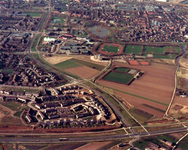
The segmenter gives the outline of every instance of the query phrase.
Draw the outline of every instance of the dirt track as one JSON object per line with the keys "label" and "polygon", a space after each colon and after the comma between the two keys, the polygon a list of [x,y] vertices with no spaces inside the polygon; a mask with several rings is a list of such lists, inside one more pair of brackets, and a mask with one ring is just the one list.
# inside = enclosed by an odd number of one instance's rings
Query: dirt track
{"label": "dirt track", "polygon": [[142,71],[144,71],[144,75],[138,80],[133,81],[133,83],[129,86],[121,84],[110,82],[103,80],[97,80],[97,84],[98,83],[104,86],[110,87],[117,90],[122,91],[136,95],[140,96],[159,102],[163,103],[165,105],[158,104],[158,103],[143,99],[129,95],[123,93],[117,92],[116,93],[121,96],[131,104],[135,106],[137,106],[142,103],[146,103],[153,106],[154,107],[158,107],[164,110],[165,110],[167,106],[170,101],[172,95],[174,84],[174,78],[176,66],[172,66],[154,63],[149,66],[131,66],[122,63],[116,62],[115,65],[123,67],[128,67],[132,68],[139,69]]}

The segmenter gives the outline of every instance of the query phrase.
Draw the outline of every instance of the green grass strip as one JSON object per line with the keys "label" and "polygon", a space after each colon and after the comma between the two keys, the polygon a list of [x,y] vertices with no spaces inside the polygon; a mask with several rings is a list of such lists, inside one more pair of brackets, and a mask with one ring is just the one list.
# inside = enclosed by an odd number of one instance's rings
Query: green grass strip
{"label": "green grass strip", "polygon": [[116,72],[111,72],[109,73],[102,79],[106,80],[120,83],[127,84],[130,82],[131,79],[132,81],[133,77],[133,76],[126,74],[124,74]]}
{"label": "green grass strip", "polygon": [[133,94],[126,92],[122,91],[112,88],[105,86],[103,87],[105,87],[113,90],[119,92],[130,95],[136,97],[149,101],[160,104],[166,106],[167,106],[169,105],[161,102],[160,102],[147,98]]}
{"label": "green grass strip", "polygon": [[84,61],[78,59],[74,59],[74,58],[70,60],[81,65],[82,65],[98,70],[100,71],[105,67],[97,64],[96,64],[85,61]]}
{"label": "green grass strip", "polygon": [[82,66],[82,65],[73,61],[71,60],[73,59],[69,60],[53,65],[55,66],[62,69],[72,68],[75,67]]}

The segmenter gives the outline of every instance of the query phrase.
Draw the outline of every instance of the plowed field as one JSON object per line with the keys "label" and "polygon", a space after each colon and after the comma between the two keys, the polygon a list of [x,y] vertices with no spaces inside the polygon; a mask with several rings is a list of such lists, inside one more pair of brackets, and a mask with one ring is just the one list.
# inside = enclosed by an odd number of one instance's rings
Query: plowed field
{"label": "plowed field", "polygon": [[[171,98],[174,86],[174,77],[176,68],[177,67],[173,66],[154,63],[149,66],[131,66],[131,68],[140,69],[138,70],[144,71],[144,75],[140,78],[136,80],[130,85],[129,86],[121,84],[109,82],[110,81],[101,80],[97,80],[97,83],[106,87],[109,87],[115,90],[117,94],[126,100],[130,103],[135,106],[137,106],[140,104],[146,104],[163,109],[164,110],[165,110],[169,103]],[[116,66],[125,67],[129,67],[129,65],[117,62],[115,64]]]}
{"label": "plowed field", "polygon": [[86,66],[78,66],[80,67],[75,67],[67,69],[64,69],[67,71],[80,77],[88,79],[91,78],[96,75],[99,71],[95,69],[90,68]]}

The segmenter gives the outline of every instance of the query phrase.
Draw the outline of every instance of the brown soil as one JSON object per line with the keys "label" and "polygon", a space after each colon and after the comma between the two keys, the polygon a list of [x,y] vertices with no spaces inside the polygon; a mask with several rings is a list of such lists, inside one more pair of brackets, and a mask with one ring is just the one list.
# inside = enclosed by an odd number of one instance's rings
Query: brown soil
{"label": "brown soil", "polygon": [[89,143],[85,145],[75,149],[76,150],[95,150],[100,149],[105,146],[111,143],[112,142],[91,142],[93,143]]}
{"label": "brown soil", "polygon": [[7,116],[12,116],[15,112],[8,108],[0,104],[0,123],[2,119]]}
{"label": "brown soil", "polygon": [[57,64],[65,61],[73,58],[74,57],[66,56],[57,55],[59,56],[54,55],[56,56],[48,57],[43,57],[43,59],[49,63],[55,65],[53,64]]}
{"label": "brown soil", "polygon": [[146,106],[141,105],[137,107],[137,109],[141,109],[140,110],[148,112],[153,115],[160,118],[163,117],[164,114],[162,112],[155,110],[151,108],[146,107]]}
{"label": "brown soil", "polygon": [[135,60],[130,60],[127,62],[131,65],[139,65],[139,63]]}
{"label": "brown soil", "polygon": [[78,76],[84,78],[88,79],[91,78],[96,75],[99,71],[88,67],[86,66],[81,66],[77,67],[66,69],[65,70]]}
{"label": "brown soil", "polygon": [[182,105],[187,106],[188,102],[187,104],[187,98],[183,98],[178,96],[175,96],[175,98],[173,102],[173,104],[177,103]]}
{"label": "brown soil", "polygon": [[176,105],[172,108],[176,110],[181,110],[183,107],[184,106]]}
{"label": "brown soil", "polygon": [[150,65],[148,64],[150,63],[146,62],[141,61],[140,63],[139,61],[140,65]]}
{"label": "brown soil", "polygon": [[[109,87],[115,89],[136,95],[160,102],[165,104],[168,105],[171,99],[174,87],[174,78],[176,67],[167,65],[153,63],[149,66],[131,66],[131,68],[134,68],[139,70],[144,71],[144,75],[140,78],[129,85],[129,86],[112,82],[107,81],[100,79],[95,82],[99,83],[101,85]],[[165,110],[167,106],[162,105],[154,102],[136,97],[119,92],[114,92],[118,95],[119,95],[133,105],[136,106],[140,105],[141,103],[145,103],[155,107],[159,107],[161,109]],[[117,62],[115,62],[116,67],[117,66],[124,67],[130,67],[129,65]]]}
{"label": "brown soil", "polygon": [[159,108],[163,110],[166,110],[166,106],[164,106],[160,104],[155,103],[147,100],[143,99],[137,97],[122,93],[123,92],[119,92],[115,91],[115,95],[121,96],[122,97],[129,103],[135,107],[137,107],[142,104],[147,104],[152,106],[155,107]]}

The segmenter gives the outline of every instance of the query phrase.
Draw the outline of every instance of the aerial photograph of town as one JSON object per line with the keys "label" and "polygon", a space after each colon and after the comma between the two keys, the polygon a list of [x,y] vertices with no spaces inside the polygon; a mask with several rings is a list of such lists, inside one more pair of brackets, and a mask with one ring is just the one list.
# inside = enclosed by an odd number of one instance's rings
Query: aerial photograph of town
{"label": "aerial photograph of town", "polygon": [[187,48],[188,34],[187,30],[188,0],[0,0],[0,150],[187,150],[188,144],[188,100],[187,96],[188,90],[188,52]]}

